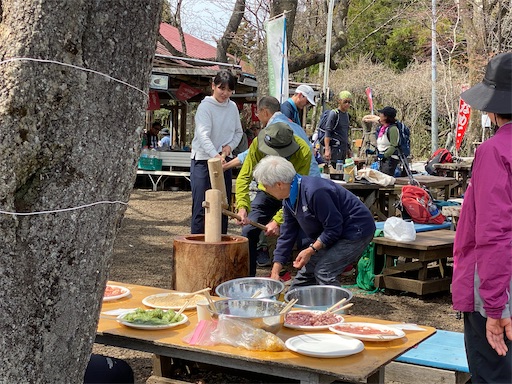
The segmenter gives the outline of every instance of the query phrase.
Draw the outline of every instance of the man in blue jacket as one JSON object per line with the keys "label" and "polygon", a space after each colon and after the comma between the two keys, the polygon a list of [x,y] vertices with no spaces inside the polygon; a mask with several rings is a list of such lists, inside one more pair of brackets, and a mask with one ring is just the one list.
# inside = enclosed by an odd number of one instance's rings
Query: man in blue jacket
{"label": "man in blue jacket", "polygon": [[280,233],[275,250],[271,278],[278,280],[283,265],[291,259],[294,242],[300,229],[311,239],[315,239],[308,247],[300,251],[292,265],[299,270],[290,287],[313,285],[339,285],[339,276],[348,265],[356,263],[367,246],[372,240],[376,227],[372,213],[356,196],[341,186],[327,179],[298,175],[292,164],[284,158],[275,156],[267,156],[259,162],[253,174],[255,179],[265,187],[266,192],[283,201],[284,221],[280,228]]}
{"label": "man in blue jacket", "polygon": [[302,126],[301,115],[304,107],[305,107],[309,104],[315,107],[316,103],[314,97],[314,90],[308,85],[303,84],[298,86],[293,96],[288,99],[281,104],[281,112],[295,123]]}

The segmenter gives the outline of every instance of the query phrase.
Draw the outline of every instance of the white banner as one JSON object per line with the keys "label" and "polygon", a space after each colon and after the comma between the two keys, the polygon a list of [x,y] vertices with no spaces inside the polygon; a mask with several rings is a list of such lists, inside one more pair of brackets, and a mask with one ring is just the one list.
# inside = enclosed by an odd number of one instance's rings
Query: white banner
{"label": "white banner", "polygon": [[288,73],[287,51],[286,36],[286,18],[284,15],[266,22],[267,42],[269,88],[269,95],[276,97],[281,103],[289,98]]}

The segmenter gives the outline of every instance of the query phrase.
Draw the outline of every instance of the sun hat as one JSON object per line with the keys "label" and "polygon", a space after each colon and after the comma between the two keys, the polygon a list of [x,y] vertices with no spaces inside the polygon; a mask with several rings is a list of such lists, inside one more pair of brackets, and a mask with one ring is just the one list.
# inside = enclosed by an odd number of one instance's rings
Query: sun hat
{"label": "sun hat", "polygon": [[307,98],[308,102],[314,106],[316,106],[316,103],[314,99],[314,91],[310,86],[303,84],[299,86],[298,86],[295,92],[296,93],[300,93],[304,95]]}
{"label": "sun hat", "polygon": [[345,91],[341,91],[338,96],[339,96],[339,99],[352,99],[352,95],[349,91],[343,90]]}
{"label": "sun hat", "polygon": [[163,128],[165,129],[160,130],[160,134],[166,136],[166,135],[170,135],[170,132],[168,128]]}
{"label": "sun hat", "polygon": [[387,106],[382,109],[378,110],[378,112],[383,114],[383,115],[391,118],[395,118],[397,113],[396,109],[392,107],[388,106]]}
{"label": "sun hat", "polygon": [[488,63],[485,75],[482,81],[461,94],[461,98],[473,108],[483,111],[501,114],[508,114],[512,113],[512,53],[503,53],[493,57]]}
{"label": "sun hat", "polygon": [[285,122],[278,122],[268,126],[258,134],[258,149],[267,155],[272,155],[284,157],[290,156],[299,150],[300,146],[295,140],[293,131]]}

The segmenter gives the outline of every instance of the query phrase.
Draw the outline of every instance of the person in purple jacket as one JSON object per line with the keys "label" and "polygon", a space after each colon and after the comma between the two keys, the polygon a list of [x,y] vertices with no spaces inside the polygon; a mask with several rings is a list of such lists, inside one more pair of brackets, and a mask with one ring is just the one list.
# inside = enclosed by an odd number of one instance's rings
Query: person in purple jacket
{"label": "person in purple jacket", "polygon": [[512,383],[512,354],[511,350],[512,330],[511,318],[512,314],[512,53],[505,53],[496,56],[489,61],[483,81],[460,95],[473,108],[487,112],[492,122],[497,128],[495,135],[480,145],[475,153],[470,184],[465,193],[454,244],[454,266],[452,286],[453,309],[464,313],[464,339],[472,383]]}
{"label": "person in purple jacket", "polygon": [[292,250],[300,228],[308,237],[315,240],[298,254],[292,265],[298,270],[291,287],[314,285],[340,285],[339,276],[349,264],[356,263],[369,243],[372,241],[376,227],[372,213],[356,196],[341,186],[327,179],[298,175],[292,164],[283,157],[267,156],[259,162],[253,174],[255,179],[265,187],[266,192],[283,201],[284,222],[281,226],[274,255],[271,277],[277,281],[283,265],[291,259]]}

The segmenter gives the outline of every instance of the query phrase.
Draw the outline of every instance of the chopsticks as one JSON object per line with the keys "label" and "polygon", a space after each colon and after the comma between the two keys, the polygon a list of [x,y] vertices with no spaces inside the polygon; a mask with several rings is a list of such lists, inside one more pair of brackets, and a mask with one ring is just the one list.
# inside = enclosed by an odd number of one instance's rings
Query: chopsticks
{"label": "chopsticks", "polygon": [[212,313],[217,314],[219,314],[218,313],[215,306],[210,294],[208,290],[204,292],[203,292],[209,304],[209,307],[212,312]]}
{"label": "chopsticks", "polygon": [[347,301],[347,298],[344,298],[342,299],[327,309],[325,312],[331,312],[337,307],[346,301]]}
{"label": "chopsticks", "polygon": [[258,291],[257,289],[251,297],[252,298],[257,298],[260,294],[261,296],[262,290],[263,289],[258,289]]}
{"label": "chopsticks", "polygon": [[183,296],[185,298],[190,298],[198,294],[208,292],[212,289],[209,287],[203,289],[190,293],[189,293]]}
{"label": "chopsticks", "polygon": [[299,299],[291,299],[293,300],[289,301],[287,305],[280,311],[279,315],[285,314],[286,313],[291,310],[291,308],[295,305],[298,300]]}
{"label": "chopsticks", "polygon": [[175,315],[172,319],[171,322],[175,322],[173,321],[176,320],[188,306],[189,304],[192,300],[192,298],[189,298],[183,305],[180,309]]}
{"label": "chopsticks", "polygon": [[355,304],[351,303],[349,303],[339,308],[332,311],[329,311],[334,314],[335,313],[339,312],[345,309],[347,309],[353,306]]}

